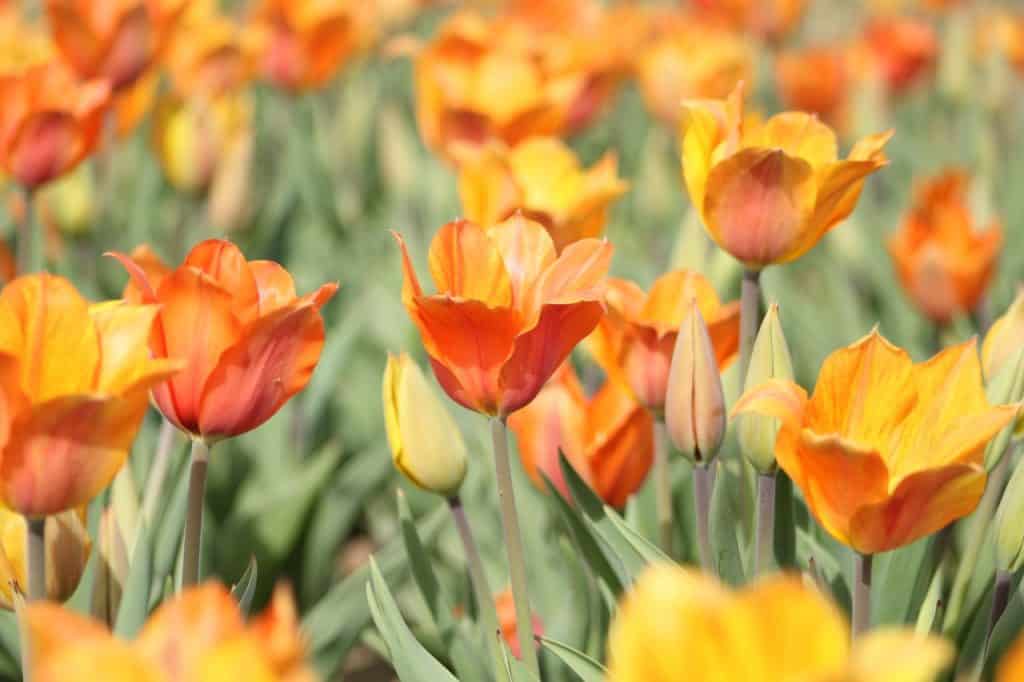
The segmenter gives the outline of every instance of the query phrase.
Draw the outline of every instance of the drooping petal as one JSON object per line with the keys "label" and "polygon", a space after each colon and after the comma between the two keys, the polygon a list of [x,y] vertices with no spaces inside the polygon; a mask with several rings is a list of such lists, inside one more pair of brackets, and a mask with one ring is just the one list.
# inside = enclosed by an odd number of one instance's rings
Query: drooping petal
{"label": "drooping petal", "polygon": [[432,240],[429,251],[430,269],[439,293],[456,298],[478,301],[492,308],[512,306],[512,287],[510,278],[497,245],[493,243],[483,229],[467,221],[457,221],[444,225]]}

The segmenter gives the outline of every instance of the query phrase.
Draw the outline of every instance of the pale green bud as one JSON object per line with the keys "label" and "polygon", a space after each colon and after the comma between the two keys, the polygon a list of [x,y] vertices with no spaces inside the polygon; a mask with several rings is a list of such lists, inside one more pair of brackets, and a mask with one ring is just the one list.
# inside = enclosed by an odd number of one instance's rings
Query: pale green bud
{"label": "pale green bud", "polygon": [[[772,304],[762,322],[752,350],[748,372],[743,387],[745,392],[772,379],[794,381],[794,375],[790,352],[780,324],[777,304]],[[742,453],[760,473],[771,473],[775,468],[775,443],[782,423],[779,419],[755,414],[744,414],[736,418],[737,435]]]}

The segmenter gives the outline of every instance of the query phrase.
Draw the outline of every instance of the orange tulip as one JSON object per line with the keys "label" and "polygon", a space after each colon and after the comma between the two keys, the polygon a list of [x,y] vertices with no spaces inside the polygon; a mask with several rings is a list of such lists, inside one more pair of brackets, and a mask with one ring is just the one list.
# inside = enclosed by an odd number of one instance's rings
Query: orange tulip
{"label": "orange tulip", "polygon": [[861,65],[855,70],[859,73],[873,68],[883,80],[890,92],[896,94],[904,92],[933,70],[938,57],[938,40],[931,25],[923,20],[907,17],[884,16],[870,22],[864,31],[857,55]]}
{"label": "orange tulip", "polygon": [[149,343],[154,357],[182,357],[185,362],[184,371],[153,389],[153,399],[164,416],[181,430],[210,441],[235,436],[260,426],[307,384],[317,364],[324,341],[324,323],[319,310],[336,292],[337,284],[325,284],[311,294],[298,298],[291,275],[282,266],[270,261],[247,261],[239,249],[228,241],[212,239],[196,245],[177,269],[165,274],[151,262],[137,262],[125,254],[113,254],[127,269],[132,280],[124,296],[162,305]]}
{"label": "orange tulip", "polygon": [[915,365],[906,352],[892,345],[875,331],[847,348],[837,351],[825,359],[812,397],[796,384],[775,379],[747,392],[735,406],[733,414],[756,413],[781,419],[782,425],[776,443],[776,460],[802,491],[815,518],[833,537],[865,555],[898,548],[937,531],[974,510],[985,488],[984,450],[988,441],[1014,418],[1017,406],[991,406],[986,399],[975,340],[947,349],[928,361]]}
{"label": "orange tulip", "polygon": [[559,463],[559,451],[563,452],[572,465],[606,503],[617,508],[624,507],[629,497],[641,487],[652,465],[654,448],[653,418],[619,382],[608,381],[591,397],[586,396],[571,366],[567,364],[545,386],[533,402],[509,417],[509,426],[516,435],[520,457],[525,470],[535,484],[544,490],[543,475],[567,498],[568,492]]}
{"label": "orange tulip", "polygon": [[977,232],[967,204],[966,193],[968,178],[962,171],[949,170],[925,182],[918,190],[916,200],[901,228],[889,241],[889,250],[904,288],[921,311],[937,323],[947,323],[958,313],[969,313],[977,306],[991,279],[1002,243],[1002,230],[998,221],[994,221],[985,232]]}
{"label": "orange tulip", "polygon": [[430,270],[439,293],[424,295],[402,238],[395,234],[402,252],[404,276],[402,300],[417,327],[439,383],[453,400],[469,409],[503,417],[528,404],[580,340],[592,331],[603,314],[604,281],[613,250],[609,243],[593,239],[577,240],[557,256],[551,238],[540,224],[517,215],[486,232],[468,220],[446,224],[433,239],[429,253]]}
{"label": "orange tulip", "polygon": [[787,107],[819,115],[826,121],[840,129],[845,127],[850,83],[848,57],[845,50],[828,46],[822,46],[780,53],[776,63],[776,75],[782,99]]}
{"label": "orange tulip", "polygon": [[663,410],[667,391],[670,364],[678,333],[686,311],[685,301],[694,300],[708,327],[718,366],[724,370],[736,356],[739,343],[739,302],[722,304],[710,283],[700,273],[678,270],[659,277],[647,294],[633,282],[616,279],[610,280],[607,301],[609,312],[589,341],[595,356],[611,377],[629,388],[641,404],[658,414]]}
{"label": "orange tulip", "polygon": [[79,84],[65,66],[54,60],[0,75],[0,98],[4,103],[0,116],[0,160],[4,171],[28,188],[35,188],[71,170],[95,149],[99,141],[105,111],[109,101],[110,91],[107,84],[97,81]]}
{"label": "orange tulip", "polygon": [[186,4],[184,0],[108,0],[100,3],[93,0],[46,0],[46,7],[56,45],[67,62],[82,79],[101,78],[107,80],[115,91],[132,85],[160,55],[171,37],[172,31]]}
{"label": "orange tulip", "polygon": [[99,623],[75,614],[52,603],[38,602],[27,606],[24,616],[30,644],[29,658],[36,682],[83,682],[97,680],[108,682],[160,682],[168,680],[192,680],[206,682],[243,678],[263,682],[310,682],[317,678],[304,663],[305,643],[299,631],[290,589],[278,587],[268,608],[247,626],[237,604],[225,587],[215,583],[209,583],[186,590],[156,610],[133,642],[117,640]]}
{"label": "orange tulip", "polygon": [[[515,611],[513,595],[511,589],[506,589],[495,596],[495,604],[501,635],[512,654],[517,658],[521,658],[521,650],[518,637],[517,622]],[[544,631],[543,624],[535,613],[532,617],[532,626],[535,637],[543,636]]]}
{"label": "orange tulip", "polygon": [[459,191],[466,218],[486,228],[499,223],[517,211],[521,211],[546,227],[559,253],[569,244],[583,238],[600,236],[604,232],[609,205],[626,191],[627,183],[617,177],[617,161],[614,154],[607,154],[590,169],[583,170],[572,149],[556,138],[531,138],[510,149],[498,144],[490,147],[461,167],[459,177]]}
{"label": "orange tulip", "polygon": [[264,77],[276,86],[293,91],[298,91],[321,87],[336,74],[341,64],[353,54],[359,46],[361,27],[351,5],[343,0],[264,0],[258,7],[255,18],[256,29],[263,34],[260,69]]}
{"label": "orange tulip", "polygon": [[35,517],[53,514],[86,504],[109,484],[124,462],[148,406],[147,391],[174,373],[182,364],[169,358],[151,359],[146,343],[158,309],[153,306],[111,302],[89,305],[66,279],[44,274],[19,277],[0,292],[0,392],[4,406],[0,429],[0,502],[23,515]]}
{"label": "orange tulip", "polygon": [[717,19],[723,20],[739,30],[748,30],[757,35],[773,41],[779,40],[794,29],[803,16],[809,0],[692,0],[695,5],[709,15]]}

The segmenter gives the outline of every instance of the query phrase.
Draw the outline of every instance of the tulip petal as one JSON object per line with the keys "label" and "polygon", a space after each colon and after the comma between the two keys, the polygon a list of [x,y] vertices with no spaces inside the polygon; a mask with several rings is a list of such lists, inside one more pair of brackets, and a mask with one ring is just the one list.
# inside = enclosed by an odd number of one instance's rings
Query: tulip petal
{"label": "tulip petal", "polygon": [[100,40],[83,20],[78,10],[70,3],[57,0],[48,0],[46,8],[54,40],[62,55],[74,68],[77,72],[94,76],[98,75],[98,68],[103,46]]}
{"label": "tulip petal", "polygon": [[155,292],[164,278],[173,271],[148,245],[144,244],[135,248],[129,256],[115,252],[109,252],[105,254],[116,258],[129,271],[130,279],[123,292],[122,297],[129,302],[136,303],[145,302],[149,303],[155,301]]}
{"label": "tulip petal", "polygon": [[531,319],[538,313],[540,304],[541,276],[556,260],[555,248],[547,231],[539,224],[520,215],[516,215],[488,231],[488,236],[499,252],[510,281],[512,294],[512,306],[522,311],[524,318]]}
{"label": "tulip petal", "polygon": [[803,112],[783,112],[772,117],[757,129],[756,140],[744,140],[745,144],[753,147],[776,148],[783,150],[788,156],[801,159],[809,163],[813,169],[817,170],[835,162],[838,157],[838,145],[835,134],[829,126],[819,120],[815,115]]}
{"label": "tulip petal", "polygon": [[734,406],[730,414],[731,418],[745,414],[755,414],[779,419],[783,424],[798,429],[802,422],[808,398],[805,390],[796,384],[786,380],[772,379],[745,392]]}
{"label": "tulip petal", "polygon": [[238,341],[223,352],[203,388],[199,417],[199,431],[208,437],[233,436],[256,428],[276,413],[287,400],[306,386],[318,362],[324,341],[324,325],[320,314],[310,305],[280,309],[255,321],[240,332]]}
{"label": "tulip petal", "polygon": [[679,329],[691,301],[695,302],[702,316],[714,316],[720,305],[720,300],[711,283],[702,275],[694,271],[684,270],[677,270],[659,277],[652,286],[636,321],[645,323],[655,328],[660,336]]}
{"label": "tulip petal", "polygon": [[750,267],[758,267],[779,261],[800,238],[813,211],[817,190],[812,167],[804,160],[791,157],[781,150],[747,148],[718,163],[709,174],[702,212],[708,232],[722,248]]}
{"label": "tulip petal", "polygon": [[478,301],[492,308],[510,306],[512,299],[512,284],[498,248],[481,228],[467,221],[455,221],[442,227],[432,241],[429,250],[429,263],[431,272],[439,293],[453,297]]}
{"label": "tulip petal", "polygon": [[136,305],[113,301],[111,302],[90,306],[90,313],[98,333],[102,359],[94,389],[104,394],[117,395],[140,388],[147,389],[167,378],[181,368],[181,362],[175,359],[152,359],[148,344],[153,323],[160,309],[154,305]]}
{"label": "tulip petal", "polygon": [[274,261],[264,260],[249,261],[249,268],[255,280],[258,291],[260,316],[266,315],[294,301],[297,297],[294,281],[290,273],[282,266]]}
{"label": "tulip petal", "polygon": [[880,682],[933,682],[942,671],[954,660],[955,648],[949,641],[937,636],[922,635],[909,629],[881,628],[864,634],[854,641],[850,664],[853,680],[876,680]]}
{"label": "tulip petal", "polygon": [[33,667],[33,682],[71,682],[89,680],[102,680],[106,682],[168,682],[167,676],[158,668],[143,657],[128,644],[109,636],[87,642],[75,641],[62,648]]}
{"label": "tulip petal", "polygon": [[653,463],[654,445],[654,419],[650,412],[641,406],[622,385],[609,380],[594,396],[587,410],[587,456],[595,487],[602,499],[611,506],[621,509],[645,481]]}
{"label": "tulip petal", "polygon": [[[871,554],[897,548],[938,531],[953,521],[972,512],[980,500],[985,488],[986,473],[979,465],[954,464],[948,466],[920,471],[905,478],[888,498],[872,504],[867,504],[850,516],[849,544],[862,553]],[[849,480],[851,490],[856,489],[857,483]]]}
{"label": "tulip petal", "polygon": [[22,614],[30,648],[29,658],[37,667],[53,657],[61,650],[70,645],[88,642],[94,646],[112,638],[106,628],[95,620],[79,615],[52,602],[39,601],[28,604]]}
{"label": "tulip petal", "polygon": [[244,323],[256,319],[259,309],[260,295],[256,279],[250,269],[249,264],[239,248],[229,241],[220,239],[209,239],[198,244],[191,249],[182,266],[196,268],[213,280],[232,296],[232,308],[236,316]]}
{"label": "tulip petal", "polygon": [[354,47],[354,29],[351,18],[345,12],[336,15],[323,18],[304,35],[304,49],[307,68],[303,78],[303,85],[315,87],[325,83],[335,74],[340,63],[347,57]]}
{"label": "tulip petal", "polygon": [[713,151],[721,140],[721,125],[718,119],[711,111],[699,106],[684,106],[680,126],[681,154],[683,173],[692,205],[701,210],[705,204],[706,185],[711,172]]}
{"label": "tulip petal", "polygon": [[503,220],[515,210],[526,205],[522,198],[522,193],[505,161],[501,152],[490,147],[481,151],[478,157],[462,165],[459,171],[458,186],[459,195],[465,216],[471,221],[484,226],[492,226]]}
{"label": "tulip petal", "polygon": [[605,240],[591,239],[582,239],[568,245],[543,274],[541,285],[541,296],[544,304],[566,304],[584,300],[601,300],[605,293],[605,279],[614,250],[613,246]]}
{"label": "tulip petal", "polygon": [[720,307],[712,313],[708,313],[708,330],[715,352],[717,364],[722,371],[728,368],[738,355],[739,347],[740,319],[740,304],[737,300]]}

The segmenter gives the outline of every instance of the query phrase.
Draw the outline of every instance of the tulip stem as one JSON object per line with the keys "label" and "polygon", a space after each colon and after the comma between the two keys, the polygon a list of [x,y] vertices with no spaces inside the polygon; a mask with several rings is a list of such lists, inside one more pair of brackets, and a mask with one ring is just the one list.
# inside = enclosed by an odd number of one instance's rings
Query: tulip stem
{"label": "tulip stem", "polygon": [[757,527],[755,545],[755,561],[754,570],[755,574],[771,569],[774,562],[775,501],[776,495],[776,472],[768,474],[758,474],[757,504],[758,502]]}
{"label": "tulip stem", "polygon": [[524,553],[515,502],[508,447],[506,422],[503,418],[495,418],[490,421],[494,452],[498,493],[509,565],[509,572],[516,617],[518,639],[522,658],[528,669],[539,679],[540,675],[538,659],[533,636],[532,622],[526,576]]}
{"label": "tulip stem", "polygon": [[23,199],[25,203],[24,219],[18,222],[18,237],[16,257],[16,276],[37,272],[43,269],[43,249],[42,236],[35,222],[34,209],[34,190],[26,187],[23,192]]}
{"label": "tulip stem", "polygon": [[871,598],[872,566],[873,554],[855,553],[855,577],[852,607],[852,623],[851,634],[854,639],[867,632],[870,626],[871,616]]}
{"label": "tulip stem", "polygon": [[169,420],[163,417],[158,437],[157,446],[147,478],[143,501],[143,517],[147,525],[151,525],[160,499],[169,466],[170,454],[175,442],[176,428]]}
{"label": "tulip stem", "polygon": [[483,563],[470,525],[460,498],[455,496],[447,499],[456,527],[464,548],[471,585],[477,602],[480,622],[483,629],[485,642],[496,667],[497,680],[501,679],[500,673],[503,667],[503,659],[497,647],[499,628],[493,593],[488,583]]}
{"label": "tulip stem", "polygon": [[710,541],[710,510],[714,476],[711,464],[705,465],[697,464],[693,469],[694,496],[700,565],[706,573],[716,573],[713,560],[714,556]]}
{"label": "tulip stem", "polygon": [[760,302],[761,296],[760,271],[747,269],[743,275],[741,289],[740,331],[740,356],[739,375],[741,386],[746,381],[750,360],[760,321]]}
{"label": "tulip stem", "polygon": [[45,528],[46,521],[45,517],[27,519],[27,542],[26,546],[27,560],[28,601],[42,600],[46,598],[46,578],[45,571],[46,561]]}
{"label": "tulip stem", "polygon": [[671,473],[669,463],[668,440],[665,423],[662,418],[656,418],[655,422],[654,445],[655,449],[654,457],[655,495],[657,521],[659,529],[661,549],[668,555],[672,557],[673,545],[672,508],[672,488]]}
{"label": "tulip stem", "polygon": [[184,547],[181,585],[184,589],[199,582],[200,566],[202,523],[209,454],[209,446],[202,438],[196,438],[192,441],[190,478],[188,487],[187,512],[184,533]]}

